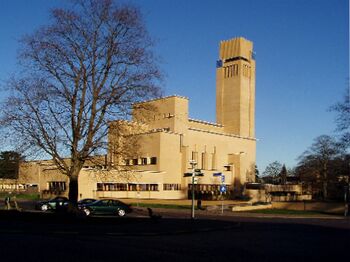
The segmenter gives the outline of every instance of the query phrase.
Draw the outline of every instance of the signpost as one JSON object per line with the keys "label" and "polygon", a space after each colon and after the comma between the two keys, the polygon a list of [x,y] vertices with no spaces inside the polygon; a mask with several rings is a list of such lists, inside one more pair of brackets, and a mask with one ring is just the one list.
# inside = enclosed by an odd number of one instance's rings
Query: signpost
{"label": "signpost", "polygon": [[226,191],[226,185],[221,185],[220,187],[220,191],[221,193],[225,193]]}
{"label": "signpost", "polygon": [[198,163],[194,160],[190,160],[190,162],[192,169],[192,173],[184,173],[184,177],[192,177],[192,197],[191,206],[192,204],[191,211],[191,219],[194,219],[195,216],[194,211],[194,184],[197,184],[198,182],[198,176],[204,176],[204,175],[201,171],[201,169],[195,169],[195,167],[197,164]]}
{"label": "signpost", "polygon": [[221,173],[213,173],[213,176],[218,177],[220,177],[221,178],[220,193],[221,198],[222,202],[222,204],[221,211],[223,215],[223,211],[224,207],[223,209],[224,203],[222,194],[225,193],[227,189],[226,190],[226,185],[224,184],[225,180],[225,175]]}

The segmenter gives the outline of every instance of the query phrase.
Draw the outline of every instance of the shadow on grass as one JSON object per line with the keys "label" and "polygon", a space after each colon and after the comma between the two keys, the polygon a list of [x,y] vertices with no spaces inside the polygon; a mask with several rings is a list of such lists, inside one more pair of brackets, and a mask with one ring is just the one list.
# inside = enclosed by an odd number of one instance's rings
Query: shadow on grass
{"label": "shadow on grass", "polygon": [[258,209],[256,210],[251,210],[246,212],[251,213],[266,214],[275,215],[273,214],[280,215],[294,215],[296,216],[301,215],[310,216],[327,215],[331,215],[338,216],[342,214],[325,212],[315,211],[310,211],[296,210],[278,209]]}

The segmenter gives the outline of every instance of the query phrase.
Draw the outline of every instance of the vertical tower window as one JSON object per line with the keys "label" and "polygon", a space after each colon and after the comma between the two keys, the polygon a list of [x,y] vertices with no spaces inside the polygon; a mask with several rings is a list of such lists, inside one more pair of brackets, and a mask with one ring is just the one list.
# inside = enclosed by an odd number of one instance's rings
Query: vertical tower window
{"label": "vertical tower window", "polygon": [[192,151],[192,160],[196,161],[198,164],[198,152]]}
{"label": "vertical tower window", "polygon": [[217,168],[217,160],[216,151],[216,147],[214,147],[214,152],[212,154],[212,170],[216,170]]}
{"label": "vertical tower window", "polygon": [[250,77],[250,66],[246,64],[244,64],[243,67],[243,75],[247,77]]}
{"label": "vertical tower window", "polygon": [[233,70],[234,72],[233,73],[234,75],[238,75],[238,64],[234,64],[233,66]]}
{"label": "vertical tower window", "polygon": [[203,170],[207,170],[208,169],[207,166],[207,153],[203,152],[205,153],[202,153],[202,160],[201,158],[202,162],[201,160],[202,164],[201,162],[201,167]]}

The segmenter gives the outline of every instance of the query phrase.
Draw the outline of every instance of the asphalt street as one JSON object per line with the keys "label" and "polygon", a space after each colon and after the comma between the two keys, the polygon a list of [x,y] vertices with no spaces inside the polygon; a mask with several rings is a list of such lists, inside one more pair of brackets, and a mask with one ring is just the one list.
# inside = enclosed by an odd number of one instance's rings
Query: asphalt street
{"label": "asphalt street", "polygon": [[350,225],[349,219],[337,217],[333,218],[303,218],[244,216],[232,215],[232,212],[221,215],[217,213],[197,212],[197,219],[190,220],[188,210],[168,210],[156,209],[155,213],[162,214],[162,218],[156,221],[151,219],[141,212],[128,217],[121,218],[115,217],[104,217],[78,218],[50,213],[30,212],[0,212],[0,236],[1,258],[12,261],[28,260],[33,261],[179,261],[321,261],[331,260],[338,261],[346,261],[349,255]]}

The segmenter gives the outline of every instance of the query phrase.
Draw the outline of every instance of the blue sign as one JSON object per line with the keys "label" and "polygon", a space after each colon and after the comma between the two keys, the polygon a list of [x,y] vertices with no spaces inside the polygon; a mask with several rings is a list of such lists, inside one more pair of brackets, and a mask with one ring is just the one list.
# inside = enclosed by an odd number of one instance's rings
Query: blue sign
{"label": "blue sign", "polygon": [[220,192],[222,193],[226,192],[226,185],[220,185]]}
{"label": "blue sign", "polygon": [[222,176],[222,173],[213,173],[213,176]]}
{"label": "blue sign", "polygon": [[225,176],[223,174],[221,177],[221,181],[222,183],[225,182]]}

